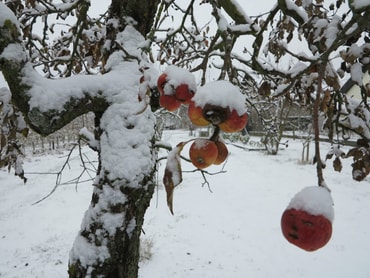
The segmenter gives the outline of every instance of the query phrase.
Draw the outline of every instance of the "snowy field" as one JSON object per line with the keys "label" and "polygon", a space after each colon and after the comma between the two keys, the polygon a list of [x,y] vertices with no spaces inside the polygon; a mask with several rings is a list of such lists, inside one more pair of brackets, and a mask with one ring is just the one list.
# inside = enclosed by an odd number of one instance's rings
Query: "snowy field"
{"label": "snowy field", "polygon": [[[330,160],[324,173],[326,182],[332,191],[335,214],[332,239],[324,248],[312,253],[305,252],[290,244],[283,238],[280,228],[280,217],[292,197],[305,186],[317,185],[315,166],[300,163],[303,141],[290,139],[288,148],[281,150],[277,156],[268,156],[264,152],[244,150],[228,144],[230,155],[224,169],[225,173],[206,176],[210,186],[202,186],[203,178],[199,172],[183,174],[184,181],[174,192],[174,217],[170,213],[166,204],[166,195],[162,184],[158,187],[146,216],[144,229],[145,233],[142,237],[146,259],[140,263],[140,278],[236,278],[249,277],[258,278],[284,277],[347,278],[370,278],[370,177],[361,183],[351,180],[350,160],[345,160],[342,173],[334,172]],[[43,173],[60,171],[68,152],[42,156],[29,156],[24,163],[28,181],[25,186],[19,178],[0,170],[0,277],[30,277],[47,278],[67,277],[68,254],[79,228],[82,217],[89,204],[91,191],[90,183],[60,185],[50,197],[39,203],[32,205],[49,193],[55,185],[56,175]],[[74,151],[70,164],[63,173],[62,183],[77,178],[81,171],[78,153]],[[174,145],[189,138],[187,131],[166,131],[162,139]],[[221,170],[222,166],[213,166],[208,172],[215,173]],[[94,154],[86,148],[83,152],[94,161]],[[193,170],[189,163],[183,162],[183,170]],[[323,143],[322,149],[323,157],[330,146]],[[162,180],[164,164],[160,168],[158,179]]]}

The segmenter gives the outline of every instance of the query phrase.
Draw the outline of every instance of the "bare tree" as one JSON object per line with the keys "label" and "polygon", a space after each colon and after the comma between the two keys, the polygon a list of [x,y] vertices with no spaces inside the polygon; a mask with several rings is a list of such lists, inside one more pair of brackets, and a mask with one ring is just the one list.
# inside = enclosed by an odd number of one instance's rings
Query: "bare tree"
{"label": "bare tree", "polygon": [[[342,0],[331,3],[322,0],[306,1],[278,0],[267,13],[255,16],[247,15],[238,2],[229,0],[152,1],[142,0],[112,0],[109,7],[97,19],[89,16],[90,1],[79,0],[46,1],[30,0],[0,1],[0,68],[9,86],[10,92],[2,94],[1,103],[14,105],[15,110],[5,112],[11,122],[1,139],[1,153],[11,144],[14,132],[22,132],[26,135],[24,123],[41,135],[52,134],[79,116],[93,111],[95,117],[95,128],[92,134],[85,130],[82,134],[98,154],[99,164],[91,204],[84,217],[81,230],[73,246],[69,267],[69,277],[138,277],[139,239],[145,214],[155,187],[154,176],[156,169],[155,128],[154,111],[159,110],[154,69],[155,62],[186,68],[198,76],[202,86],[210,79],[225,79],[240,87],[249,102],[250,86],[269,85],[263,91],[272,99],[282,98],[305,105],[313,105],[318,177],[318,185],[325,186],[319,148],[320,117],[331,131],[330,136],[339,135],[349,129],[360,136],[359,145],[348,154],[354,158],[354,179],[363,180],[370,171],[369,125],[368,86],[362,83],[362,72],[369,69],[369,4],[354,0],[346,8]],[[347,74],[361,86],[362,99],[357,104],[340,94],[341,78]],[[2,166],[17,165],[18,173],[22,176],[16,151],[1,156]],[[201,17],[196,13],[200,8],[205,9]],[[291,47],[292,42],[301,44],[298,48]],[[334,62],[335,58],[340,62],[338,67]]]}

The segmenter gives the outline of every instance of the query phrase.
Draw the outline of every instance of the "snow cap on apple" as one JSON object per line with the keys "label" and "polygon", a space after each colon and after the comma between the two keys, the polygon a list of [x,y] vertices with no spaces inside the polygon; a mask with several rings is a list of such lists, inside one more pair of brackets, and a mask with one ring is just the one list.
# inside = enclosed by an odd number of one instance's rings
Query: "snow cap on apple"
{"label": "snow cap on apple", "polygon": [[235,110],[240,115],[246,113],[245,98],[241,93],[239,89],[228,81],[222,80],[210,82],[203,86],[198,88],[197,92],[192,99],[197,107],[198,106],[203,108],[206,104],[228,108],[231,110]]}
{"label": "snow cap on apple", "polygon": [[316,186],[304,188],[293,197],[283,214],[281,220],[281,226],[284,237],[291,243],[307,251],[314,251],[324,246],[330,240],[332,232],[332,223],[334,219],[333,201],[330,193],[327,188]]}
{"label": "snow cap on apple", "polygon": [[196,90],[196,84],[195,77],[188,70],[177,67],[172,65],[167,67],[165,71],[158,77],[157,84],[158,89],[160,93],[159,104],[164,108],[170,111],[173,111],[177,109],[183,104],[188,105],[191,99],[194,95]]}
{"label": "snow cap on apple", "polygon": [[165,76],[165,83],[163,89],[165,95],[172,95],[175,93],[174,89],[179,87],[183,85],[187,85],[189,91],[195,92],[197,87],[196,82],[194,75],[187,70],[173,65],[169,65],[163,72],[162,75]]}
{"label": "snow cap on apple", "polygon": [[303,210],[313,215],[322,215],[326,217],[331,222],[333,222],[334,218],[333,200],[331,196],[330,192],[327,188],[319,186],[310,186],[304,188],[293,197],[288,205],[287,210],[292,208],[298,210]]}
{"label": "snow cap on apple", "polygon": [[237,87],[227,81],[220,80],[208,83],[199,89],[195,95],[191,100],[188,109],[188,116],[192,123],[199,126],[205,126],[211,123],[214,125],[219,127],[223,132],[236,132],[242,130],[246,125],[248,120],[248,116],[245,105],[245,98]]}

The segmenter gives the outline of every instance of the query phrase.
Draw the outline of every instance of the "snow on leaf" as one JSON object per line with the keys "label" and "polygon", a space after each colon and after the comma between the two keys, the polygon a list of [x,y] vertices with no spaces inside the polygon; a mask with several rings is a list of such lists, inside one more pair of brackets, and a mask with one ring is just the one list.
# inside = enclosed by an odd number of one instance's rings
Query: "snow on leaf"
{"label": "snow on leaf", "polygon": [[180,154],[185,144],[184,142],[180,142],[174,149],[172,149],[168,155],[163,180],[167,196],[167,204],[170,210],[171,214],[173,214],[173,193],[176,186],[182,182],[182,175],[180,159]]}

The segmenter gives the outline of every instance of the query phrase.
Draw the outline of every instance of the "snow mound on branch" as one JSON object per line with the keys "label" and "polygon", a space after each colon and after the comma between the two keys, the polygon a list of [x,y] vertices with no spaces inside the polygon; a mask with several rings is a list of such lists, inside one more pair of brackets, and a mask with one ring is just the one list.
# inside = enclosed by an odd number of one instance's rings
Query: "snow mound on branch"
{"label": "snow mound on branch", "polygon": [[196,94],[192,99],[196,105],[203,107],[207,104],[216,105],[222,107],[227,107],[231,110],[235,109],[239,115],[246,113],[245,98],[237,87],[227,81],[221,80],[210,82],[203,86],[198,89]]}
{"label": "snow mound on branch", "polygon": [[327,188],[316,186],[311,186],[304,188],[293,197],[288,206],[287,209],[303,210],[312,215],[322,215],[328,219],[329,221],[333,222],[334,218],[333,200],[330,193]]}
{"label": "snow mound on branch", "polygon": [[5,22],[5,21],[9,20],[16,26],[18,30],[20,30],[19,23],[15,15],[14,14],[4,3],[0,2],[0,26],[3,26]]}

